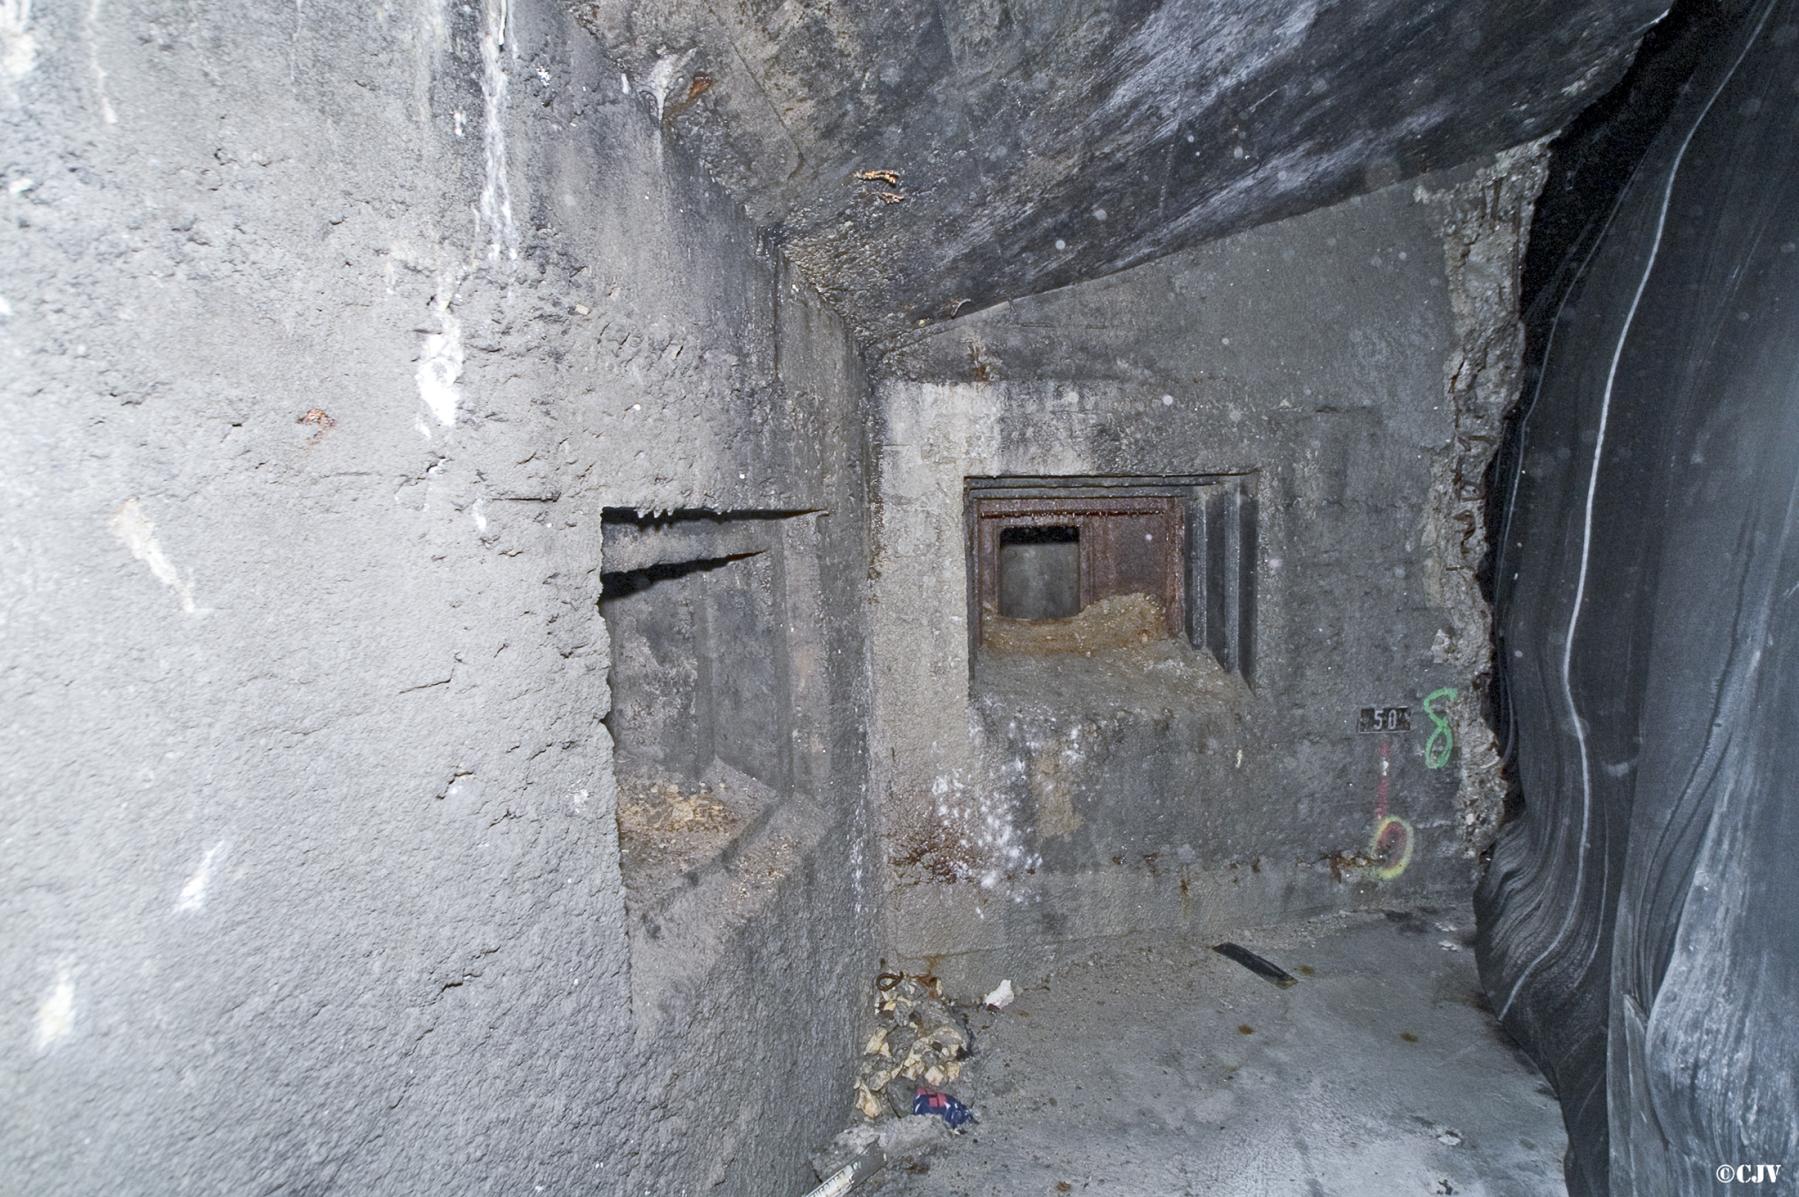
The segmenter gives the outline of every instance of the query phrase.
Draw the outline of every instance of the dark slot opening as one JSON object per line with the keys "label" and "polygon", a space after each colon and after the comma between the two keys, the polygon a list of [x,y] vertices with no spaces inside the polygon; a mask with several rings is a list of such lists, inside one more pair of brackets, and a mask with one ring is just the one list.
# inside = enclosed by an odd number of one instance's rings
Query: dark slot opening
{"label": "dark slot opening", "polygon": [[1002,528],[999,538],[999,613],[1002,617],[1029,620],[1070,618],[1080,612],[1080,560],[1079,529],[1075,526],[1034,526]]}
{"label": "dark slot opening", "polygon": [[661,563],[641,569],[601,572],[601,603],[602,613],[607,600],[621,598],[646,590],[657,582],[680,577],[690,573],[713,570],[757,554],[746,553],[699,560]]}

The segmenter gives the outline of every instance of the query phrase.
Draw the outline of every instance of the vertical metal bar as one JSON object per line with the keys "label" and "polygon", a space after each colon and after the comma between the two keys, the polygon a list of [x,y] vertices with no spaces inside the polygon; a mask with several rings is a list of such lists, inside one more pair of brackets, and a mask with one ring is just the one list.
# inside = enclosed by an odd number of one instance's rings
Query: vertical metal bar
{"label": "vertical metal bar", "polygon": [[1259,503],[1253,478],[1240,478],[1235,481],[1238,535],[1237,568],[1237,621],[1235,627],[1235,655],[1237,671],[1247,684],[1254,685],[1257,607],[1256,575],[1259,523]]}

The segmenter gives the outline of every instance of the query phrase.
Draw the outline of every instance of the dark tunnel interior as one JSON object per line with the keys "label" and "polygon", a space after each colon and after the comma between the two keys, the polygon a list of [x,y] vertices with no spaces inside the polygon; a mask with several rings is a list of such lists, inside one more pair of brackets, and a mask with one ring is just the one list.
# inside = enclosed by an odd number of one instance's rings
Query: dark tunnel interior
{"label": "dark tunnel interior", "polygon": [[1799,0],[890,0],[885,4],[562,0],[0,0],[0,690],[6,869],[0,876],[0,1191],[24,1193],[551,1193],[963,1197],[979,1194],[1670,1197],[1799,1187],[1799,803],[1794,802],[1799,499]]}

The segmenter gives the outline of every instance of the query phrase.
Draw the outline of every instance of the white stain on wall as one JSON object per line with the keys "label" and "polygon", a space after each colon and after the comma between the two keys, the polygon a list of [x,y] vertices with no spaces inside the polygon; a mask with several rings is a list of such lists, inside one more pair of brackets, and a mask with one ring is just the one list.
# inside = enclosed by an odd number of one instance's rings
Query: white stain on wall
{"label": "white stain on wall", "polygon": [[74,1026],[75,1004],[75,989],[69,965],[64,964],[58,967],[57,977],[50,991],[39,1004],[35,1025],[34,1044],[39,1053],[46,1052],[71,1034]]}
{"label": "white stain on wall", "polygon": [[[442,427],[449,427],[455,424],[459,399],[457,384],[463,369],[464,353],[460,323],[450,310],[453,293],[444,287],[437,308],[441,331],[424,334],[415,376],[418,392],[428,411]],[[420,422],[418,426],[421,432],[429,435],[429,428]]]}
{"label": "white stain on wall", "polygon": [[505,124],[508,108],[509,79],[502,56],[510,29],[510,0],[484,0],[483,10],[484,22],[481,46],[484,111],[484,142],[485,176],[479,211],[490,233],[489,261],[499,261],[503,251],[510,260],[518,257],[518,236],[513,214],[508,171],[509,167]]}
{"label": "white stain on wall", "polygon": [[108,73],[99,60],[99,35],[102,0],[90,0],[86,16],[84,32],[88,47],[90,70],[93,76],[100,113],[105,124],[110,125],[117,123],[118,117],[109,95],[108,86]]}
{"label": "white stain on wall", "polygon": [[37,51],[36,35],[30,29],[32,0],[0,0],[0,78],[11,84],[20,81],[35,68]]}
{"label": "white stain on wall", "polygon": [[216,863],[226,852],[229,844],[225,841],[220,841],[205,851],[196,870],[184,885],[174,906],[177,912],[198,912],[204,908],[207,893]]}
{"label": "white stain on wall", "polygon": [[[417,121],[422,128],[433,128],[437,120],[431,106],[433,77],[441,57],[448,52],[450,42],[447,0],[418,0],[416,23],[412,34],[413,100]],[[388,5],[383,4],[383,16],[387,13]]]}
{"label": "white stain on wall", "polygon": [[646,81],[655,101],[658,122],[664,118],[667,98],[674,86],[677,75],[683,68],[695,50],[690,49],[677,55],[672,54],[659,57],[652,67]]}
{"label": "white stain on wall", "polygon": [[[1041,866],[1041,856],[1029,850],[1026,837],[1018,825],[1014,803],[1000,786],[966,784],[958,769],[933,778],[932,793],[933,812],[947,840],[956,846],[946,863],[960,880],[976,880],[983,891],[1007,888],[1013,899],[1023,901],[1029,896],[1019,886]],[[1004,771],[1014,779],[1022,777],[1025,766],[1014,760]]]}
{"label": "white stain on wall", "polygon": [[195,603],[192,580],[183,578],[156,538],[154,524],[135,497],[125,501],[115,512],[110,523],[112,532],[136,559],[146,564],[156,578],[177,594],[183,611],[189,614],[201,614]]}

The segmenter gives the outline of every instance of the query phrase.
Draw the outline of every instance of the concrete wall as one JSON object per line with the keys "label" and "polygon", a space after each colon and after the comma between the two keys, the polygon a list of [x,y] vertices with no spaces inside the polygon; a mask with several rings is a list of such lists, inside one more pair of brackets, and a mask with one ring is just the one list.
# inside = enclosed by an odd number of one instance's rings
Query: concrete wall
{"label": "concrete wall", "polygon": [[[1479,713],[1489,634],[1473,576],[1485,542],[1471,512],[1500,413],[1516,384],[1515,281],[1519,238],[1539,174],[1529,153],[1275,224],[1112,277],[983,312],[894,348],[879,365],[873,637],[876,671],[873,783],[884,802],[889,947],[971,989],[1083,937],[1173,928],[1219,929],[1324,909],[1464,892],[1497,812],[1491,735]],[[1040,660],[999,689],[970,674],[963,479],[988,475],[1188,475],[1253,473],[1260,506],[1254,689],[1188,651],[1167,661]],[[1442,768],[1427,766],[1425,697],[1446,686],[1461,697],[1438,703],[1456,742]],[[1408,705],[1410,734],[1358,734],[1359,707]],[[1409,855],[1399,831],[1375,845],[1382,809],[1410,827]]]}
{"label": "concrete wall", "polygon": [[[663,145],[655,122],[662,98],[608,67],[556,3],[368,4],[96,2],[0,6],[0,396],[0,537],[9,564],[0,579],[0,796],[6,864],[0,890],[0,1079],[10,1118],[0,1151],[5,1187],[33,1193],[519,1190],[777,1192],[800,1184],[801,1154],[845,1114],[857,992],[870,969],[872,902],[861,890],[863,644],[857,616],[866,558],[860,470],[862,379],[843,329],[759,242],[734,206]],[[805,749],[828,778],[801,834],[765,846],[763,876],[693,933],[714,945],[703,972],[664,980],[656,1019],[631,1006],[633,954],[620,882],[607,735],[606,632],[596,608],[603,507],[818,510],[819,685],[829,719]]]}

